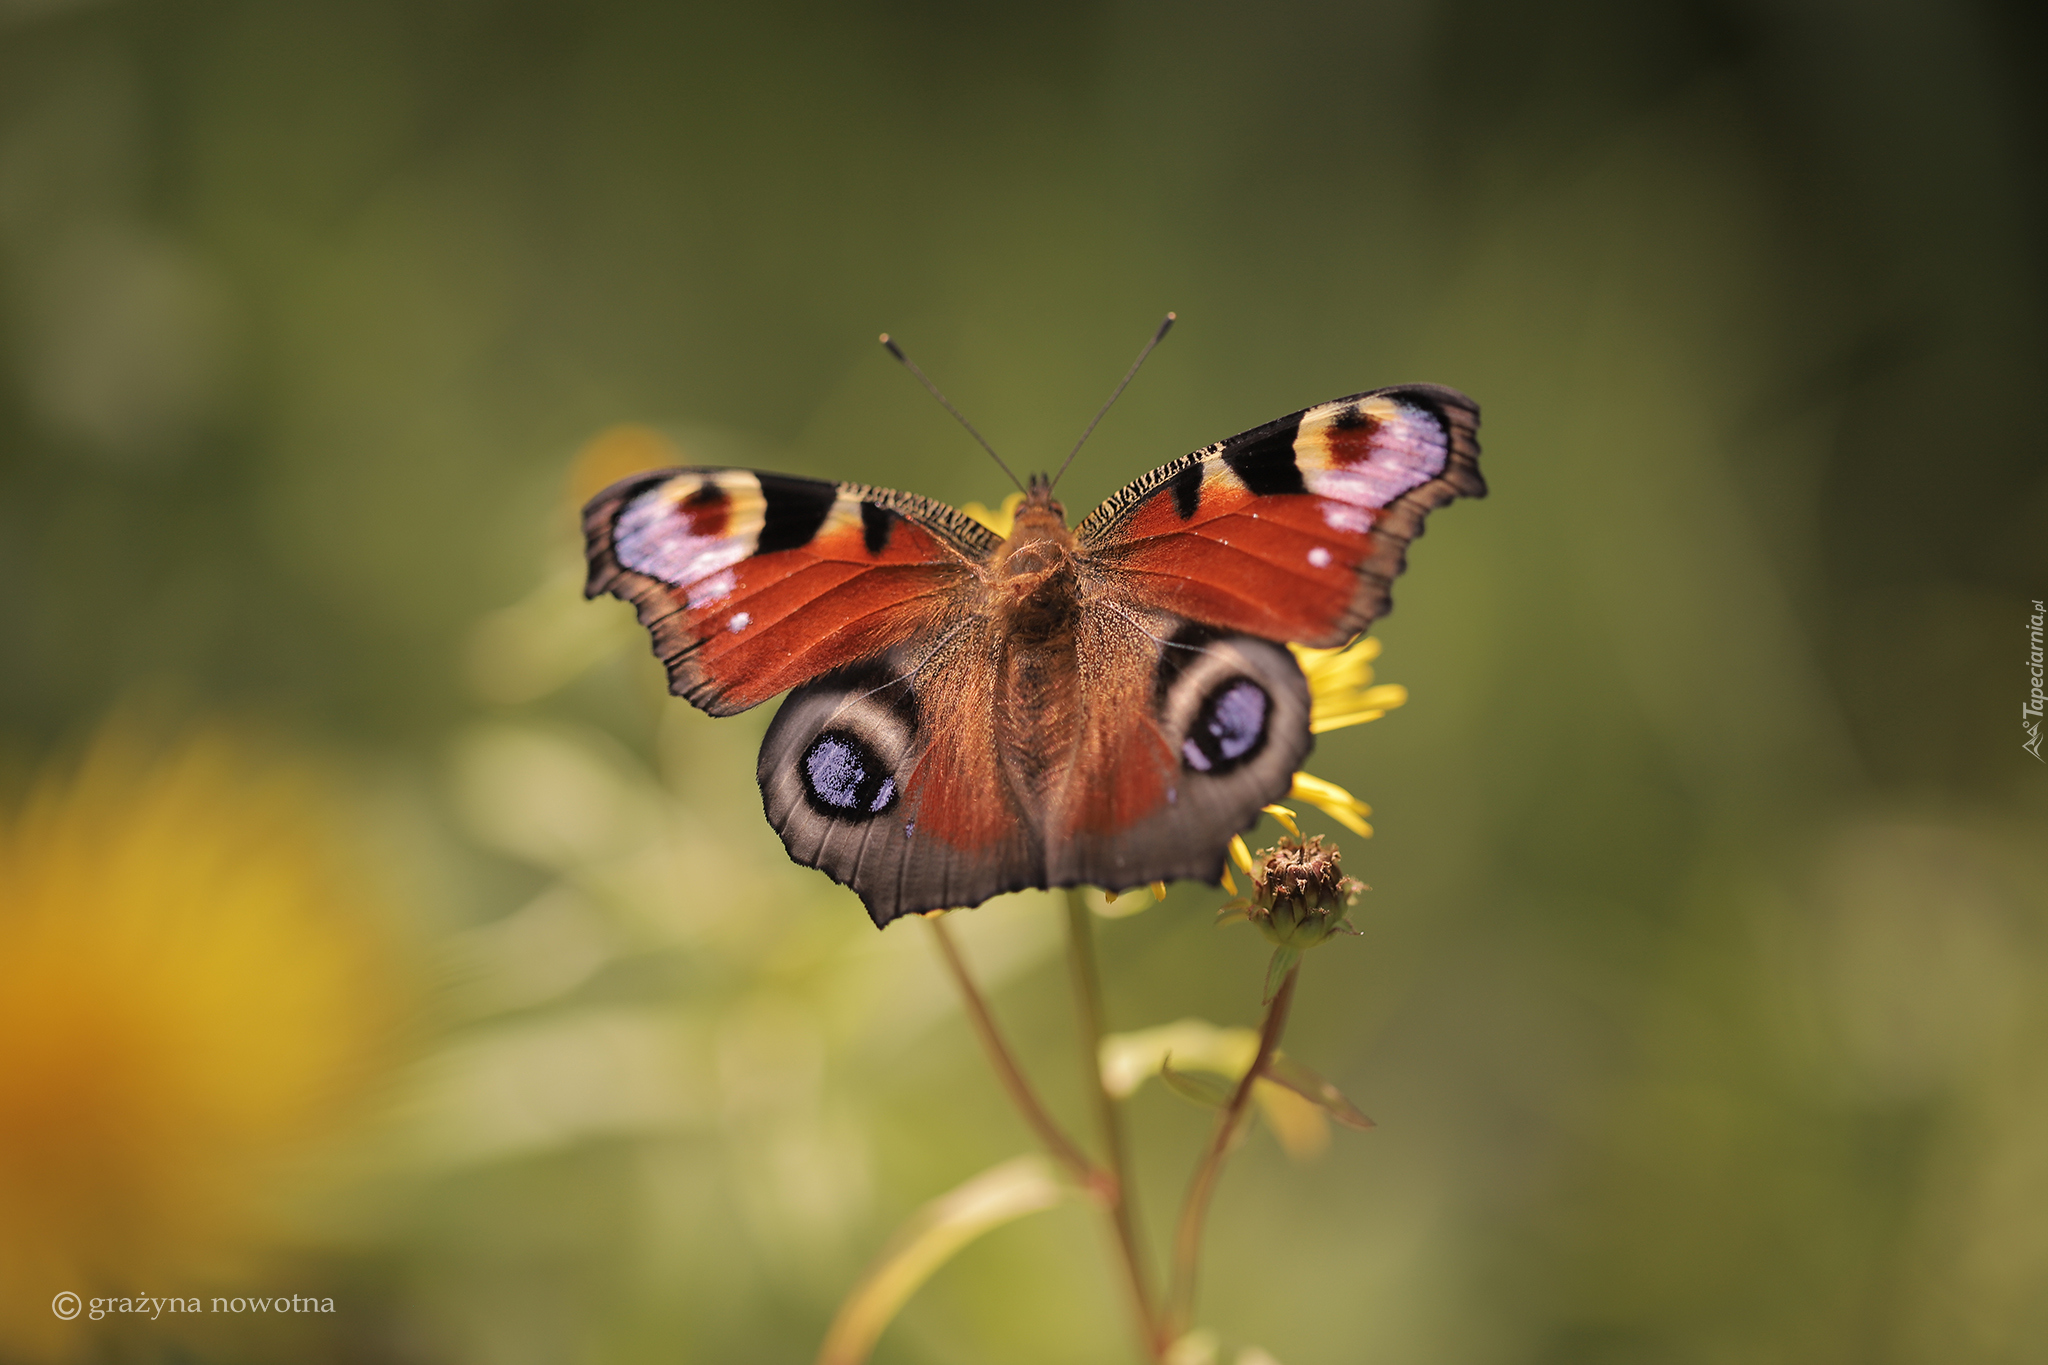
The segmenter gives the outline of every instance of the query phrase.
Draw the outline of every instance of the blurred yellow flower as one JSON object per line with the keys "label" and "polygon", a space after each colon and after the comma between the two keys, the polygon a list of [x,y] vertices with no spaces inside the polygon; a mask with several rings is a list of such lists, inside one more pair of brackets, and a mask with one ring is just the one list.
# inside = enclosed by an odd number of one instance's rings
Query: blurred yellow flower
{"label": "blurred yellow flower", "polygon": [[221,735],[204,735],[156,757],[117,731],[102,737],[76,771],[46,773],[0,832],[0,1359],[56,1359],[88,1352],[84,1324],[57,1321],[49,1305],[56,1292],[193,1292],[252,1266],[271,1237],[292,1170],[343,1124],[389,1051],[398,1004],[382,935],[343,875],[328,825],[304,778],[252,760]]}
{"label": "blurred yellow flower", "polygon": [[1016,512],[1025,498],[1021,492],[1013,492],[1005,497],[996,509],[991,509],[978,502],[967,502],[961,510],[1000,536],[1007,537],[1012,530]]}
{"label": "blurred yellow flower", "polygon": [[651,427],[635,424],[621,424],[604,429],[584,443],[570,460],[566,488],[573,508],[580,512],[582,505],[612,483],[636,474],[688,463],[682,451],[667,435]]}

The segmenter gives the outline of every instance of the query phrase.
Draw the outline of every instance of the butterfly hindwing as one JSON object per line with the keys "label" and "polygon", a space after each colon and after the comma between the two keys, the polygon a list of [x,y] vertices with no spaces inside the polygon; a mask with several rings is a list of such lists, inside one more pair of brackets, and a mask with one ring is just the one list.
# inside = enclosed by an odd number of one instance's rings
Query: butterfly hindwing
{"label": "butterfly hindwing", "polygon": [[613,594],[634,604],[669,672],[672,691],[714,715],[735,714],[813,678],[871,655],[928,627],[973,580],[973,567],[1001,543],[987,528],[945,505],[889,490],[735,469],[670,469],[621,481],[590,500],[584,518],[590,572],[585,595]]}
{"label": "butterfly hindwing", "polygon": [[898,650],[799,687],[781,706],[763,742],[757,771],[766,813],[793,860],[820,870],[859,893],[878,927],[907,912],[975,904],[1003,891],[1036,884],[1042,860],[988,742],[992,701],[988,680],[966,666],[966,651],[955,650],[945,658],[920,660]]}
{"label": "butterfly hindwing", "polygon": [[1114,891],[1185,878],[1214,883],[1220,877],[1230,836],[1252,827],[1264,806],[1283,797],[1311,748],[1309,687],[1289,650],[1271,641],[1184,624],[1171,636],[1148,638],[1158,645],[1141,677],[1149,694],[1139,706],[1105,705],[1090,716],[1062,799],[1054,804],[1047,853],[1048,885],[1092,884]]}
{"label": "butterfly hindwing", "polygon": [[1286,648],[1261,640],[1175,624],[1169,619],[1135,620],[1127,610],[1096,608],[1076,624],[1077,644],[1094,665],[1053,679],[1043,707],[1023,707],[999,685],[1003,640],[979,622],[924,654],[901,649],[806,684],[785,701],[763,742],[758,771],[766,813],[792,857],[854,888],[879,926],[904,913],[974,904],[1009,890],[1088,883],[1120,890],[1160,880],[1218,878],[1228,837],[1256,821],[1260,807],[1284,794],[1309,745],[1307,684]]}
{"label": "butterfly hindwing", "polygon": [[1341,645],[1386,611],[1392,582],[1404,568],[1406,544],[1420,534],[1426,512],[1459,496],[1485,496],[1477,464],[1477,407],[1461,393],[1441,386],[1412,385],[1377,390],[1319,405],[1186,456],[1139,479],[1107,500],[1077,528],[1081,542],[1130,599],[1211,625],[1318,647]]}

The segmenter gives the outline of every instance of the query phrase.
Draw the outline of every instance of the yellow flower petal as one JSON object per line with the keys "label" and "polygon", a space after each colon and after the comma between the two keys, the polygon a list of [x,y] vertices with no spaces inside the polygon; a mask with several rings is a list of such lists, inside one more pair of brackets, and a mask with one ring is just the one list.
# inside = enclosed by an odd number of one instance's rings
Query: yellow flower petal
{"label": "yellow flower petal", "polygon": [[1329,651],[1290,646],[1312,690],[1311,731],[1318,733],[1374,720],[1407,701],[1407,689],[1398,685],[1373,685],[1372,661],[1378,657],[1381,646],[1376,638],[1362,637],[1350,645]]}
{"label": "yellow flower petal", "polygon": [[1126,918],[1140,913],[1152,904],[1152,898],[1136,891],[1117,893],[1094,887],[1088,887],[1083,891],[1090,910],[1097,916],[1106,919],[1117,919]]}
{"label": "yellow flower petal", "polygon": [[1227,867],[1222,870],[1221,881],[1222,888],[1232,896],[1238,895],[1238,889]]}
{"label": "yellow flower petal", "polygon": [[1383,711],[1394,709],[1406,704],[1408,697],[1408,692],[1405,686],[1397,684],[1383,684],[1365,689],[1360,698],[1361,704],[1366,707],[1379,709]]}
{"label": "yellow flower petal", "polygon": [[1273,817],[1296,839],[1303,837],[1295,818],[1296,813],[1288,808],[1277,805],[1268,805],[1262,808],[1263,812]]}
{"label": "yellow flower petal", "polygon": [[1296,772],[1289,796],[1290,800],[1302,801],[1315,806],[1361,837],[1371,837],[1373,832],[1365,818],[1371,814],[1371,808],[1340,786],[1305,772]]}
{"label": "yellow flower petal", "polygon": [[1331,731],[1376,720],[1385,715],[1385,709],[1371,709],[1312,719],[1310,728],[1312,734],[1322,734]]}
{"label": "yellow flower petal", "polygon": [[1331,666],[1334,661],[1341,661],[1343,666],[1368,665],[1379,656],[1382,646],[1378,637],[1364,636],[1346,645],[1328,649],[1318,649],[1295,645],[1290,646],[1307,673],[1315,668]]}
{"label": "yellow flower petal", "polygon": [[1248,876],[1253,872],[1255,865],[1250,850],[1241,836],[1233,834],[1229,846],[1230,856]]}
{"label": "yellow flower petal", "polygon": [[1163,901],[1167,893],[1167,884],[1163,881],[1156,881],[1150,884],[1150,890],[1155,902]]}
{"label": "yellow flower petal", "polygon": [[1013,492],[1005,497],[996,509],[991,509],[978,502],[967,502],[961,510],[999,535],[1006,537],[1011,533],[1016,512],[1023,500],[1023,494]]}

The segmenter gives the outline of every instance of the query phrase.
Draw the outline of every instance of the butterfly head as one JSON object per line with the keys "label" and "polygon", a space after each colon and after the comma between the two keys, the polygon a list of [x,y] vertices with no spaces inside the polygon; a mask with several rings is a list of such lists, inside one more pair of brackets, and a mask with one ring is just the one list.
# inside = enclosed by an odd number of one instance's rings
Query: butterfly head
{"label": "butterfly head", "polygon": [[1072,556],[1076,542],[1066,524],[1063,506],[1053,498],[1049,482],[1043,474],[1031,476],[1024,499],[1015,512],[1010,531],[995,559],[996,568],[1002,578],[1013,578],[1049,570]]}

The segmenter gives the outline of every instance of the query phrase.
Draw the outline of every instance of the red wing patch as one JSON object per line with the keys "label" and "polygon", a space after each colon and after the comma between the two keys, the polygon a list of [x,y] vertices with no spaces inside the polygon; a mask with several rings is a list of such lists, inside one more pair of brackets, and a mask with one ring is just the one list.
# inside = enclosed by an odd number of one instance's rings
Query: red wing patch
{"label": "red wing patch", "polygon": [[1390,588],[1428,511],[1459,496],[1485,495],[1477,464],[1477,406],[1453,389],[1407,385],[1337,400],[1250,431],[1154,471],[1109,499],[1077,529],[1109,593],[1220,628],[1324,647],[1342,644],[1387,610]]}
{"label": "red wing patch", "polygon": [[585,511],[590,597],[609,592],[634,604],[669,672],[671,690],[713,715],[732,715],[832,670],[878,653],[930,626],[975,580],[976,565],[1000,543],[984,527],[944,505],[885,490],[732,469],[668,470],[623,481],[595,497]]}

